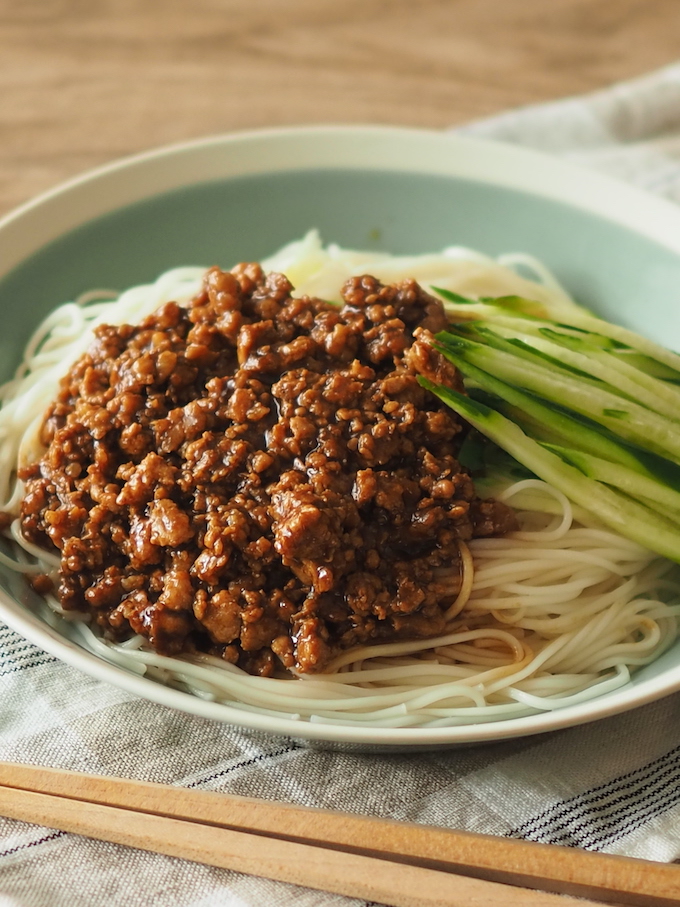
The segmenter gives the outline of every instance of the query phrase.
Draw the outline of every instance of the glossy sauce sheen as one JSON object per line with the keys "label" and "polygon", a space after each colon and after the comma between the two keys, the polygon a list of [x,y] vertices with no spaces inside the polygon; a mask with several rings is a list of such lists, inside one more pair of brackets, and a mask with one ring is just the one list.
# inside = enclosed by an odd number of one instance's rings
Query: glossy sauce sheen
{"label": "glossy sauce sheen", "polygon": [[138,326],[100,327],[90,351],[68,373],[43,425],[44,458],[20,473],[26,484],[21,528],[31,542],[61,549],[59,597],[64,608],[91,612],[106,633],[120,639],[139,632],[160,652],[204,651],[219,655],[253,673],[270,674],[282,666],[305,672],[321,671],[336,652],[364,643],[437,634],[460,584],[458,540],[504,532],[514,524],[511,512],[501,504],[480,501],[455,456],[464,432],[455,414],[417,384],[417,372],[457,387],[456,372],[428,345],[429,334],[447,325],[442,305],[410,280],[386,288],[372,277],[353,278],[343,289],[344,308],[315,299],[293,299],[287,278],[245,263],[228,272],[209,270],[201,293],[185,308],[170,302]]}

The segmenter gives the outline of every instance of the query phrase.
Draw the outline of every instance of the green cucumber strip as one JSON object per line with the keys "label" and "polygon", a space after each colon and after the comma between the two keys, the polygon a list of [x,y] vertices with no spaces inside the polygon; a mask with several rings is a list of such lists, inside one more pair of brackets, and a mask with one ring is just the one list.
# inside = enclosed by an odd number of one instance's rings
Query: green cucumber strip
{"label": "green cucumber strip", "polygon": [[580,470],[587,477],[614,487],[635,498],[642,498],[673,510],[680,509],[680,493],[664,484],[625,467],[585,452],[557,445],[543,443],[543,446],[557,454],[566,462]]}
{"label": "green cucumber strip", "polygon": [[[558,369],[591,381],[595,380],[596,386],[600,386],[602,379],[598,376],[593,376],[588,369],[586,361],[586,369],[571,361],[562,353],[566,352],[556,345],[547,343],[539,337],[508,330],[501,326],[489,326],[476,322],[457,327],[456,332],[493,348],[517,355],[537,364],[547,364],[552,369]],[[618,388],[608,388],[615,393],[619,393]],[[620,396],[629,396],[621,392]]]}
{"label": "green cucumber strip", "polygon": [[[483,388],[480,381],[465,378],[465,390],[472,399],[484,403],[518,424],[526,434],[535,440],[552,444],[571,444],[574,440],[573,434],[575,427],[574,421],[564,416],[569,423],[566,432],[556,430],[544,420],[540,420],[526,410],[510,403],[505,399]],[[553,411],[536,401],[538,406],[543,408],[552,415]],[[588,449],[587,445],[583,444],[583,449]],[[629,452],[625,451],[622,458]],[[511,393],[516,389],[510,388]],[[615,457],[611,458],[616,461]]]}
{"label": "green cucumber strip", "polygon": [[569,326],[574,327],[579,327],[592,332],[601,334],[635,349],[653,359],[666,365],[676,372],[680,372],[680,355],[669,350],[657,343],[639,335],[633,331],[617,325],[612,324],[576,308],[569,316]]}
{"label": "green cucumber strip", "polygon": [[[445,309],[449,314],[458,315],[464,319],[469,319],[471,314],[490,320],[507,317],[514,322],[529,320],[544,320],[551,315],[543,304],[529,300],[522,300],[518,297],[503,297],[493,298],[487,297],[476,300],[468,298],[449,290],[432,285],[429,289],[441,297],[445,304]],[[519,301],[504,307],[503,302],[510,299]],[[456,309],[460,305],[465,307],[460,310]]]}
{"label": "green cucumber strip", "polygon": [[483,435],[482,437],[479,432],[470,431],[466,436],[458,452],[457,458],[459,463],[471,472],[480,472],[484,471],[486,465]]}
{"label": "green cucumber strip", "polygon": [[[579,306],[570,307],[565,313],[567,321],[556,320],[557,312],[551,312],[545,304],[519,297],[501,297],[475,302],[450,291],[432,286],[432,290],[450,303],[465,305],[466,310],[459,313],[466,320],[472,315],[498,323],[515,321],[543,320],[551,323],[552,327],[591,335],[591,342],[603,345],[602,337],[643,354],[645,358],[664,365],[680,380],[680,355],[628,329],[601,319]],[[673,379],[672,375],[655,375],[659,377]],[[448,307],[453,315],[457,311]]]}
{"label": "green cucumber strip", "polygon": [[566,336],[570,338],[576,343],[580,342],[579,347],[584,349],[593,350],[599,350],[611,352],[617,351],[631,351],[629,347],[617,341],[603,335],[565,324],[554,322],[548,327],[540,327],[538,332],[542,335],[546,333],[557,333],[562,337]]}
{"label": "green cucumber strip", "polygon": [[490,475],[506,475],[514,481],[533,477],[532,473],[503,450],[492,442],[481,433],[471,429],[467,434],[460,448],[457,458],[460,464],[473,474],[475,481],[481,476]]}
{"label": "green cucumber strip", "polygon": [[522,358],[537,365],[547,366],[552,370],[558,370],[585,380],[591,387],[604,388],[609,392],[638,403],[637,387],[623,389],[618,383],[611,385],[606,374],[593,374],[589,358],[583,355],[579,356],[564,348],[545,340],[540,334],[536,336],[507,329],[502,326],[488,326],[483,323],[475,322],[456,327],[455,334],[475,340],[481,344]]}
{"label": "green cucumber strip", "polygon": [[671,508],[645,498],[639,495],[638,499],[641,503],[646,505],[671,521],[680,524],[680,512]]}
{"label": "green cucumber strip", "polygon": [[538,318],[542,319],[550,317],[550,313],[545,304],[537,301],[515,295],[506,296],[491,298],[485,297],[484,301],[495,306],[503,312],[514,314],[520,317],[533,319]]}
{"label": "green cucumber strip", "polygon": [[586,342],[544,328],[541,332],[543,338],[526,338],[526,342],[554,358],[561,356],[564,363],[580,369],[618,389],[632,399],[643,404],[648,408],[675,421],[680,420],[680,394],[677,390],[634,367],[620,357],[601,350],[589,348]]}
{"label": "green cucumber strip", "polygon": [[635,368],[639,371],[665,382],[669,381],[674,382],[680,381],[680,373],[664,364],[657,361],[644,354],[632,349],[628,347],[619,347],[611,350],[611,355],[618,360]]}
{"label": "green cucumber strip", "polygon": [[485,297],[477,300],[465,297],[453,291],[431,285],[430,289],[439,295],[443,300],[459,305],[482,307],[486,309],[504,311],[520,318],[530,317],[542,319],[549,316],[546,307],[541,303],[515,296],[497,297]]}
{"label": "green cucumber strip", "polygon": [[477,300],[469,298],[450,290],[434,286],[431,286],[430,289],[437,293],[444,300],[458,304],[469,305],[477,303]]}
{"label": "green cucumber strip", "polygon": [[[517,319],[515,323],[518,331],[522,330],[534,336],[541,336],[548,332],[555,332],[573,339],[581,348],[598,349],[609,351],[631,351],[630,347],[603,335],[548,318],[525,318],[521,322]],[[493,327],[509,321],[507,317],[502,316],[499,318],[479,319],[488,322]]]}
{"label": "green cucumber strip", "polygon": [[[547,432],[556,438],[606,459],[618,462],[653,478],[653,474],[628,447],[623,446],[616,440],[583,422],[548,405],[539,399],[471,364],[461,357],[447,351],[446,356],[466,378],[470,378],[485,391],[499,397],[502,405],[504,401],[512,407],[512,412],[505,413],[515,421],[523,421],[533,436],[534,426],[537,431]],[[494,401],[493,408],[499,408],[499,404]]]}
{"label": "green cucumber strip", "polygon": [[608,338],[582,331],[574,332],[554,327],[539,327],[539,335],[575,351],[585,354],[597,352],[609,352],[621,349],[620,345]]}
{"label": "green cucumber strip", "polygon": [[545,481],[562,491],[565,495],[614,530],[652,551],[680,563],[680,533],[674,524],[643,505],[584,475],[576,468],[566,463],[558,456],[526,436],[519,427],[496,411],[448,388],[436,385],[420,376],[418,379],[422,386],[434,393],[463,418]]}
{"label": "green cucumber strip", "polygon": [[[455,335],[442,332],[435,337],[443,354],[457,353],[464,361],[476,366],[510,384],[517,386],[583,415],[608,428],[617,436],[680,464],[680,427],[660,415],[610,392],[594,381],[575,377],[561,370],[556,370],[499,349],[494,349]],[[611,413],[625,413],[625,418]]]}
{"label": "green cucumber strip", "polygon": [[[481,400],[519,424],[526,433],[535,440],[574,447],[614,463],[618,463],[642,475],[661,483],[680,493],[680,466],[674,462],[617,438],[605,428],[580,415],[566,411],[555,405],[547,406],[531,395],[524,395],[525,408],[520,408],[495,395],[490,398],[487,392],[475,389],[482,383],[474,379],[465,381],[466,390],[473,398]],[[514,400],[524,393],[506,385]]]}
{"label": "green cucumber strip", "polygon": [[[652,480],[662,483],[680,492],[680,468],[677,464],[643,450],[633,448],[618,440],[605,429],[576,414],[570,414],[545,404],[535,397],[507,384],[463,361],[458,369],[466,375],[466,389],[473,398],[487,404],[520,425],[524,432],[535,440],[552,444],[574,447],[613,463],[617,463]],[[476,387],[483,389],[481,395]],[[448,357],[456,364],[454,357]]]}

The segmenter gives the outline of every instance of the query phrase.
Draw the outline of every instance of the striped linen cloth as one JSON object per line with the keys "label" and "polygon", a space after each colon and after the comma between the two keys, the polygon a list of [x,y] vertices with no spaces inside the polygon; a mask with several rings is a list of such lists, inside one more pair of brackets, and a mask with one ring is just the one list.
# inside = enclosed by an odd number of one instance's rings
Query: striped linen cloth
{"label": "striped linen cloth", "polygon": [[[333,752],[200,719],[147,702],[76,672],[0,625],[0,758],[265,798],[666,861],[680,857],[680,693],[633,712],[574,729],[493,745],[409,755],[383,755]],[[279,907],[349,907],[360,902],[104,843],[25,823],[0,819],[0,907],[154,907],[259,907],[275,903]],[[590,165],[680,202],[680,66],[673,67],[586,97],[515,111],[467,127],[461,132],[527,145]]]}

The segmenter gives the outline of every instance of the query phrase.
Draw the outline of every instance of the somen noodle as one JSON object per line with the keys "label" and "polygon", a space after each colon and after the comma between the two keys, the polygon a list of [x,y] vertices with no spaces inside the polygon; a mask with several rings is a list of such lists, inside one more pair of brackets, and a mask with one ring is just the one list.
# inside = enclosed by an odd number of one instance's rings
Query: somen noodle
{"label": "somen noodle", "polygon": [[[140,635],[119,644],[101,638],[80,612],[64,612],[53,594],[44,596],[47,621],[68,621],[85,648],[113,663],[234,708],[331,724],[407,727],[431,727],[493,721],[575,704],[626,684],[633,669],[654,659],[676,639],[680,586],[670,562],[600,526],[547,484],[532,479],[500,483],[493,494],[516,508],[520,529],[501,538],[487,538],[459,544],[463,574],[460,593],[447,612],[447,631],[438,638],[367,646],[342,652],[322,675],[255,677],[209,654],[168,658],[153,651]],[[0,510],[17,515],[24,490],[15,475],[17,466],[36,461],[42,453],[38,435],[46,407],[56,394],[60,378],[89,345],[93,326],[137,322],[169,300],[185,304],[200,288],[204,268],[180,268],[163,274],[155,283],[116,294],[95,291],[55,310],[31,337],[16,377],[0,389]],[[387,282],[411,275],[427,288],[432,284],[469,295],[525,295],[545,303],[555,314],[575,305],[541,263],[521,254],[494,259],[458,247],[441,254],[403,258],[322,247],[314,232],[263,263],[265,269],[287,272],[299,296],[307,292],[336,302],[341,283],[352,274],[370,273]],[[1,563],[27,574],[58,573],[59,557],[23,540],[16,519],[9,529],[15,546],[12,554],[0,552]]]}

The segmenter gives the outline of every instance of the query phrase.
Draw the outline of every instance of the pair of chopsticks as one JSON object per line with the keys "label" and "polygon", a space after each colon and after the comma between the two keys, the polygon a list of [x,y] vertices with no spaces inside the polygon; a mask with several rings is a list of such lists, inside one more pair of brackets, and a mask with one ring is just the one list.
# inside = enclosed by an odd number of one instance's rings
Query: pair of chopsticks
{"label": "pair of chopsticks", "polygon": [[398,907],[567,907],[572,903],[562,895],[596,899],[573,902],[575,907],[600,903],[666,907],[680,904],[680,866],[591,853],[567,848],[288,805],[244,797],[9,763],[0,763],[0,815],[154,852]]}

